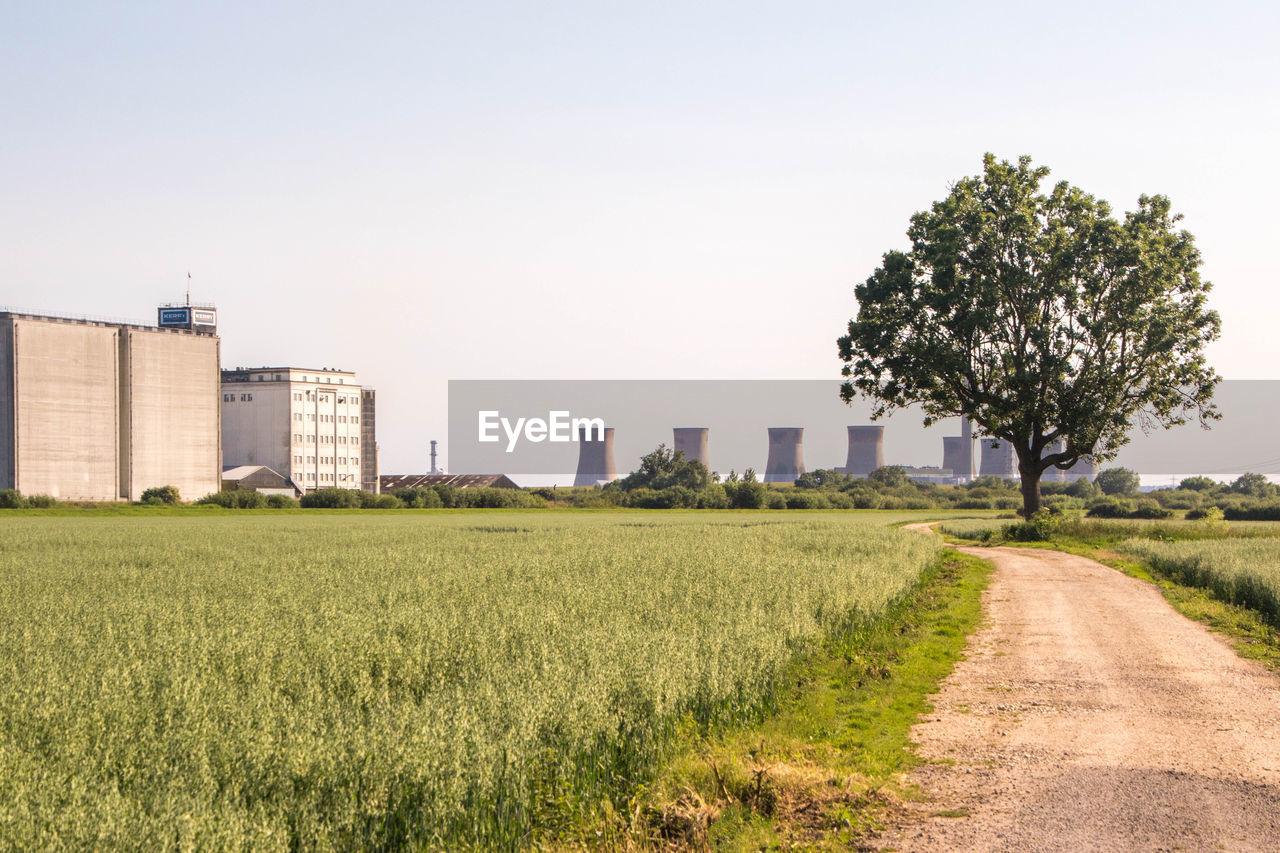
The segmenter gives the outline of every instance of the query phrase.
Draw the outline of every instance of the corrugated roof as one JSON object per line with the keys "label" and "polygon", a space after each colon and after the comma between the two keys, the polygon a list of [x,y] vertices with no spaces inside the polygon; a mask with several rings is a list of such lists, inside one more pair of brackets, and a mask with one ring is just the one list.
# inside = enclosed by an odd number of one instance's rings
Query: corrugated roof
{"label": "corrugated roof", "polygon": [[397,475],[380,475],[381,491],[386,492],[404,488],[412,488],[439,485],[448,485],[458,488],[520,488],[517,484],[504,474],[401,474]]}
{"label": "corrugated roof", "polygon": [[226,480],[238,480],[250,475],[268,466],[260,465],[243,465],[224,470],[221,475],[221,479]]}

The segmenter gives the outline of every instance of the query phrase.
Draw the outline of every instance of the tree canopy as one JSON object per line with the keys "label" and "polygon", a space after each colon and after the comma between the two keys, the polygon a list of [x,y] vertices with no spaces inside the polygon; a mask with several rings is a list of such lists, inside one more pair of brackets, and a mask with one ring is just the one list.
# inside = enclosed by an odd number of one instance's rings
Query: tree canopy
{"label": "tree canopy", "polygon": [[847,402],[859,393],[874,401],[873,418],[909,404],[922,407],[927,425],[943,417],[967,415],[982,434],[1011,442],[1017,454],[1026,514],[1039,509],[1039,478],[1049,467],[1069,468],[1083,457],[1110,460],[1127,441],[1131,424],[1169,428],[1195,418],[1203,425],[1218,416],[1211,398],[1219,377],[1206,361],[1204,347],[1219,336],[1220,318],[1205,304],[1211,285],[1199,277],[1200,254],[1165,195],[1140,196],[1137,209],[1115,219],[1108,204],[1063,181],[1041,192],[1049,170],[1022,156],[1015,165],[987,154],[982,175],[961,179],[944,199],[910,218],[910,251],[887,251],[879,268],[855,290],[859,311],[837,343],[847,379],[840,393]]}

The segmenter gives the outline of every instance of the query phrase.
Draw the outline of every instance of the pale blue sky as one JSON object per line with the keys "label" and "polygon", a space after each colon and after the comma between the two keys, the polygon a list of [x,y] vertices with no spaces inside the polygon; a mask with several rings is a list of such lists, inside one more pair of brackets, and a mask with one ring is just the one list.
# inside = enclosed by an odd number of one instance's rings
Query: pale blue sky
{"label": "pale blue sky", "polygon": [[1280,146],[1277,4],[1077,3],[1037,7],[1026,3],[382,3],[122,4],[4,4],[0,48],[0,305],[151,320],[155,302],[181,298],[188,269],[194,276],[193,296],[219,305],[224,366],[285,363],[350,368],[379,390],[383,471],[426,469],[426,440],[445,437],[448,378],[814,378],[837,374],[834,339],[855,309],[851,292],[888,248],[902,247],[908,216],[946,193],[949,181],[978,171],[984,150],[1012,159],[1023,152],[1123,211],[1143,192],[1168,194],[1199,241],[1225,327],[1213,361],[1228,378],[1277,378],[1275,351],[1276,154]]}

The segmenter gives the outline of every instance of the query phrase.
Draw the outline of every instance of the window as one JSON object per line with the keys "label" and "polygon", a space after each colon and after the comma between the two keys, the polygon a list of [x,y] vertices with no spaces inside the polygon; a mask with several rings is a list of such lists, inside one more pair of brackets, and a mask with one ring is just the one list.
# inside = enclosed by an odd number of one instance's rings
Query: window
{"label": "window", "polygon": [[359,417],[357,416],[353,416],[352,419],[352,423],[354,424],[358,424],[359,422]]}
{"label": "window", "polygon": [[301,412],[295,412],[293,416],[295,421],[303,421],[303,416]]}
{"label": "window", "polygon": [[316,421],[315,420],[315,414],[313,413],[308,413],[308,420],[312,422]]}
{"label": "window", "polygon": [[293,438],[295,443],[299,443],[299,444],[303,442],[303,434],[294,434]]}
{"label": "window", "polygon": [[240,400],[245,402],[252,401],[253,397],[251,393],[240,394]]}
{"label": "window", "polygon": [[316,436],[313,434],[309,434],[305,437],[308,443],[315,443]]}

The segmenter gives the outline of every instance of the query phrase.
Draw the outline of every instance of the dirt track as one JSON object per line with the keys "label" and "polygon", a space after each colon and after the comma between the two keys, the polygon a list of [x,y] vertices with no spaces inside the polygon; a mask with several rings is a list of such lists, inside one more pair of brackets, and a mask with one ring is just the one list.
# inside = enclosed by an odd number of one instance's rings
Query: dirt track
{"label": "dirt track", "polygon": [[961,549],[994,562],[997,568],[984,598],[984,624],[972,638],[966,657],[945,682],[931,713],[912,731],[923,757],[932,760],[910,776],[929,798],[925,803],[906,803],[872,846],[907,851],[1009,850],[1280,850],[1280,677],[1240,657],[1220,638],[1173,611],[1154,587],[1084,558],[1035,549]]}

